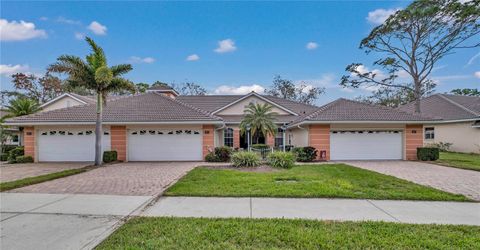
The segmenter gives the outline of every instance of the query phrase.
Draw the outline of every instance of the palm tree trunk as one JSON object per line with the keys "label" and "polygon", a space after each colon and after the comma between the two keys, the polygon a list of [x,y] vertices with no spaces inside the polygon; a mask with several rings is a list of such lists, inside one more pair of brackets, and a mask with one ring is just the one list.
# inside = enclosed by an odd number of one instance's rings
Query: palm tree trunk
{"label": "palm tree trunk", "polygon": [[97,110],[96,117],[95,140],[95,166],[100,166],[102,162],[102,134],[103,136],[102,127],[102,108],[103,102],[101,93],[97,93],[97,102],[96,106]]}

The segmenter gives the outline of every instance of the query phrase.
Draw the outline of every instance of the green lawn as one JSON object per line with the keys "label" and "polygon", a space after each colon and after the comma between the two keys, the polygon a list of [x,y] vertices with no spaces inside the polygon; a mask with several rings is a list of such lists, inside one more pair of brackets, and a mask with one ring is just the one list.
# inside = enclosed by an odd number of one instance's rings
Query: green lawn
{"label": "green lawn", "polygon": [[480,226],[427,225],[421,225],[378,222],[344,222],[272,219],[222,219],[158,217],[154,218],[138,217],[129,221],[100,244],[96,249],[259,249],[480,249]]}
{"label": "green lawn", "polygon": [[479,171],[480,171],[480,154],[474,154],[450,152],[440,152],[440,159],[436,161],[437,164],[453,167],[472,170]]}
{"label": "green lawn", "polygon": [[31,185],[47,181],[64,177],[76,174],[82,173],[88,170],[86,169],[88,168],[82,168],[78,169],[73,169],[52,173],[38,176],[26,178],[8,182],[0,183],[0,191],[5,191],[30,185]]}
{"label": "green lawn", "polygon": [[325,164],[323,165],[309,165],[297,166],[291,169],[274,172],[244,172],[236,170],[197,168],[191,171],[173,186],[166,191],[165,195],[172,196],[210,196],[233,197],[303,197],[307,198],[320,197],[406,200],[443,200],[462,201],[469,200],[464,196],[445,192],[382,174],[349,166],[344,164]]}

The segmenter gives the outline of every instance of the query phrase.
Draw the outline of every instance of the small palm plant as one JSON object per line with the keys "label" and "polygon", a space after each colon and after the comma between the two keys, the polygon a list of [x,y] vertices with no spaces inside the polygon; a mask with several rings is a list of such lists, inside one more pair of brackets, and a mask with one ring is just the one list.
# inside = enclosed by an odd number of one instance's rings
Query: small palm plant
{"label": "small palm plant", "polygon": [[260,135],[266,136],[270,135],[274,136],[277,131],[277,127],[275,123],[277,113],[272,111],[273,107],[267,103],[262,104],[258,104],[250,103],[244,111],[245,116],[244,117],[240,124],[240,130],[242,134],[246,134],[248,126],[252,135],[258,142]]}
{"label": "small palm plant", "polygon": [[41,110],[40,105],[35,101],[30,99],[24,98],[18,98],[11,100],[8,105],[5,106],[6,110],[6,112],[9,114],[4,117],[2,117],[3,119],[13,117],[22,116],[32,114],[37,112]]}
{"label": "small palm plant", "polygon": [[49,71],[68,74],[67,84],[71,86],[82,86],[95,92],[97,96],[96,109],[96,128],[95,132],[96,137],[95,150],[95,165],[99,166],[102,161],[101,143],[102,137],[102,119],[103,105],[106,105],[106,98],[109,93],[116,92],[120,92],[125,90],[132,91],[135,89],[133,83],[121,77],[123,75],[132,70],[131,64],[122,64],[109,67],[107,64],[107,60],[103,49],[96,44],[91,38],[87,37],[85,39],[91,48],[92,53],[86,56],[86,62],[79,57],[71,55],[63,55],[58,58],[56,63],[49,66]]}

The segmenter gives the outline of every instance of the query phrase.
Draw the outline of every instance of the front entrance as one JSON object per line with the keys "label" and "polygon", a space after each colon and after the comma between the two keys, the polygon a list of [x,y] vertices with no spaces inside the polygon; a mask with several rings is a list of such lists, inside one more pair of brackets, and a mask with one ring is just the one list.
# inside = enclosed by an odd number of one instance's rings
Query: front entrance
{"label": "front entrance", "polygon": [[[256,144],[265,144],[266,142],[266,140],[264,136],[260,132],[260,135],[252,138],[251,145]],[[247,138],[247,134],[241,134],[240,137],[240,148],[247,149],[248,147],[247,142],[248,142]]]}

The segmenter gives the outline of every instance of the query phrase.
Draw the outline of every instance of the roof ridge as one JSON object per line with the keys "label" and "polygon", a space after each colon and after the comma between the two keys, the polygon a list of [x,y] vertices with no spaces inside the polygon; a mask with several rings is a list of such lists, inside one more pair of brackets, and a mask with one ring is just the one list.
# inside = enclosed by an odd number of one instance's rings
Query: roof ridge
{"label": "roof ridge", "polygon": [[302,118],[300,119],[303,120],[309,120],[315,116],[320,112],[325,110],[338,102],[342,100],[347,100],[343,98],[339,98],[335,100],[321,106],[320,107],[309,114]]}
{"label": "roof ridge", "polygon": [[154,94],[161,97],[161,98],[165,98],[165,99],[170,101],[171,102],[177,103],[191,109],[204,115],[211,118],[219,120],[223,120],[223,119],[210,113],[206,111],[190,105],[175,99],[171,98],[159,93],[154,92],[150,92],[147,94]]}
{"label": "roof ridge", "polygon": [[470,113],[477,116],[480,116],[480,113],[476,113],[476,112],[458,103],[444,95],[444,94],[439,93],[435,95],[437,95],[443,99],[445,100]]}

